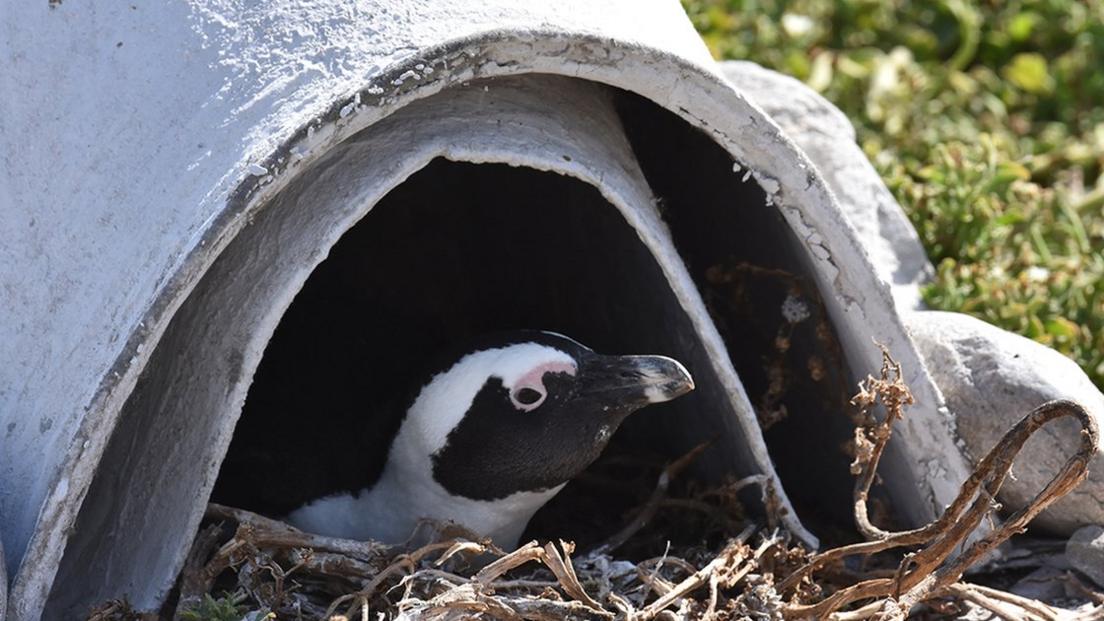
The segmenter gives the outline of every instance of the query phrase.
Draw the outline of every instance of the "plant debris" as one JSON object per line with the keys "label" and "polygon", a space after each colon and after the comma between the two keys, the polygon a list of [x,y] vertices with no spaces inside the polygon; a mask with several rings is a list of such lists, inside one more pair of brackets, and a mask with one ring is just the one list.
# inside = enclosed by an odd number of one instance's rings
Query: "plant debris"
{"label": "plant debris", "polygon": [[[424,522],[408,543],[395,545],[345,540],[301,532],[279,521],[239,509],[212,504],[183,569],[176,596],[160,619],[201,620],[323,619],[328,621],[488,619],[550,621],[556,620],[649,621],[655,619],[750,620],[817,619],[894,621],[908,618],[967,618],[971,610],[1004,619],[1046,621],[1104,619],[1104,597],[1069,574],[1070,583],[1082,596],[1077,610],[1064,609],[990,586],[961,581],[963,574],[1013,535],[1022,532],[1032,518],[1083,480],[1099,439],[1095,421],[1075,402],[1055,401],[1038,406],[1009,431],[976,468],[944,515],[925,527],[899,532],[884,531],[870,521],[866,503],[881,455],[912,397],[897,364],[884,347],[880,377],[867,377],[852,402],[860,408],[854,446],[854,513],[859,532],[868,540],[814,554],[791,541],[786,533],[735,519],[712,519],[732,505],[739,489],[763,482],[755,476],[681,498],[672,497],[672,482],[708,445],[700,445],[664,468],[650,496],[622,529],[581,555],[570,541],[530,541],[510,552],[453,524]],[[1024,442],[1044,424],[1069,415],[1082,424],[1081,446],[1030,504],[987,531],[980,526],[999,508],[994,498]],[[668,537],[662,554],[632,561],[626,552],[630,542],[655,539],[657,516],[671,506],[681,514],[709,516],[712,532],[693,545],[672,546]],[[160,618],[135,613],[125,601],[110,601],[92,611],[89,620],[112,621]],[[912,550],[899,559],[886,553],[897,548]],[[1019,557],[1005,567],[1032,566]],[[881,420],[872,413],[879,403],[886,412]],[[760,489],[768,508],[772,490]],[[861,564],[847,562],[852,556],[866,559]]]}
{"label": "plant debris", "polygon": [[[874,526],[867,517],[866,502],[880,456],[889,439],[893,422],[903,417],[903,406],[912,403],[912,395],[903,381],[901,369],[883,345],[883,364],[880,378],[867,377],[853,401],[867,412],[879,401],[888,413],[883,422],[870,421],[856,432],[856,481],[854,510],[857,525],[868,541],[832,549],[817,555],[783,581],[779,588],[783,594],[795,589],[815,571],[851,555],[868,555],[900,547],[920,547],[919,551],[906,554],[892,576],[876,576],[861,580],[813,603],[791,603],[784,611],[787,618],[877,619],[883,621],[905,619],[916,604],[951,595],[977,605],[1005,619],[1058,619],[1061,615],[1055,608],[1001,591],[959,581],[964,573],[1014,534],[1024,531],[1030,519],[1077,486],[1087,476],[1089,463],[1095,455],[1099,433],[1094,419],[1080,405],[1067,401],[1053,401],[1041,405],[1019,421],[981,461],[961,488],[959,495],[937,520],[921,528],[891,533]],[[995,498],[1016,457],[1030,436],[1045,424],[1064,416],[1076,417],[1082,428],[1080,447],[1048,485],[1029,504],[1008,517],[1004,524],[971,542],[981,522],[999,508]],[[846,606],[863,601],[869,602],[854,611],[841,612]],[[1101,610],[1095,609],[1083,618],[1100,618]],[[952,559],[947,560],[960,545],[966,549]]]}

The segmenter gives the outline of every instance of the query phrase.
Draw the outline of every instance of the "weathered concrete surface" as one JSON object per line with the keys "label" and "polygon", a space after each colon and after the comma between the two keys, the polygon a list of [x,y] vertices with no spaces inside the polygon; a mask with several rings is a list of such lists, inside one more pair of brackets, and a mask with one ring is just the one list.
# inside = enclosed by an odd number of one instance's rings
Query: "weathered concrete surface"
{"label": "weathered concrete surface", "polygon": [[[905,321],[933,377],[942,390],[948,407],[956,416],[959,435],[974,460],[982,458],[1013,424],[1038,405],[1054,399],[1070,399],[1083,405],[1100,423],[1104,423],[1104,396],[1073,361],[1044,345],[963,314],[932,311],[921,311],[905,315]],[[1007,510],[1013,510],[1027,504],[1059,470],[1078,443],[1079,428],[1073,420],[1064,419],[1043,427],[1025,446],[998,495]],[[1032,524],[1062,535],[1068,535],[1086,524],[1104,524],[1104,451],[1100,451],[1091,465],[1089,478],[1077,488],[1038,516]]]}
{"label": "weathered concrete surface", "polygon": [[1096,525],[1090,525],[1081,528],[1074,532],[1066,545],[1066,558],[1073,567],[1090,578],[1098,586],[1104,588],[1104,526]]}
{"label": "weathered concrete surface", "polygon": [[4,561],[4,552],[2,542],[0,542],[0,621],[2,621],[6,618],[8,579],[6,565]]}
{"label": "weathered concrete surface", "polygon": [[[701,437],[725,433],[723,452],[730,457],[725,467],[743,474],[765,474],[780,493],[788,530],[815,545],[816,539],[803,528],[773,469],[753,410],[700,297],[675,248],[610,102],[609,89],[584,81],[554,76],[520,76],[473,84],[417,101],[379,122],[332,150],[324,163],[287,189],[229,246],[179,312],[125,411],[118,430],[131,441],[110,444],[105,459],[113,474],[96,478],[77,524],[77,532],[95,534],[70,540],[45,617],[67,617],[91,603],[116,597],[122,588],[140,609],[156,606],[172,585],[187,548],[164,532],[194,532],[205,507],[188,499],[207,496],[230,438],[251,377],[268,339],[293,296],[323,256],[317,246],[330,246],[395,186],[436,158],[475,163],[500,163],[559,173],[595,186],[622,215],[660,265],[667,281],[641,284],[659,297],[674,297],[670,305],[683,313],[666,328],[672,343],[686,343],[681,357],[694,369],[708,397],[707,413],[685,411],[678,418],[706,427]],[[176,479],[171,488],[149,490],[134,498],[148,481]],[[87,575],[90,563],[116,568],[107,577]],[[169,437],[162,430],[186,418],[190,426]],[[277,248],[268,261],[251,260],[259,248]],[[180,472],[183,460],[204,477]],[[225,351],[243,352],[236,359]]]}
{"label": "weathered concrete surface", "polygon": [[[912,521],[925,521],[953,497],[967,469],[954,448],[952,425],[894,309],[892,299],[823,179],[777,126],[720,76],[678,2],[626,0],[520,3],[504,0],[437,2],[406,0],[236,2],[193,0],[154,6],[68,2],[13,3],[0,27],[0,119],[0,291],[0,434],[0,530],[13,580],[7,616],[20,620],[39,618],[86,494],[127,400],[173,318],[225,249],[299,174],[349,137],[414,101],[478,78],[542,72],[577,77],[636,92],[705,131],[751,172],[803,243],[836,330],[853,335],[845,353],[855,374],[864,375],[878,368],[879,353],[856,335],[877,335],[904,363],[919,401],[888,458],[885,473],[902,492],[897,504]],[[189,461],[209,448],[180,446],[168,478],[144,480],[136,490],[207,484],[212,472]],[[218,364],[250,374],[243,361],[258,354],[227,345]],[[258,325],[248,347],[265,345]],[[177,433],[189,420],[177,419],[164,433]],[[184,546],[191,532],[166,532]],[[232,400],[221,415],[236,416]],[[271,258],[246,253],[252,262]]]}
{"label": "weathered concrete surface", "polygon": [[922,307],[919,287],[935,273],[916,232],[904,212],[856,142],[854,128],[841,111],[805,84],[793,78],[746,61],[727,61],[720,63],[722,73],[753,101],[762,108],[807,155],[828,184],[857,234],[879,276],[890,285],[898,308],[903,311]]}

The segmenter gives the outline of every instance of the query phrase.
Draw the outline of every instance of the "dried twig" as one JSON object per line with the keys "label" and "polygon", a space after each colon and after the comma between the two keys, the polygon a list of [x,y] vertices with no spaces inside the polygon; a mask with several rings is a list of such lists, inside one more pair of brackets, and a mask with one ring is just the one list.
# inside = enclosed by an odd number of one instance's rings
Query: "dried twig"
{"label": "dried twig", "polygon": [[493,581],[510,570],[532,561],[540,560],[544,553],[537,541],[530,541],[521,547],[486,566],[474,576],[474,580],[486,584]]}
{"label": "dried twig", "polygon": [[367,561],[373,561],[394,553],[397,547],[370,541],[359,541],[325,536],[302,532],[283,522],[262,516],[246,510],[210,503],[205,516],[212,519],[220,519],[236,522],[241,526],[251,527],[252,544],[267,547],[290,548],[309,548],[319,551],[332,552]]}
{"label": "dried twig", "polygon": [[[777,539],[768,539],[753,553],[739,537],[731,541],[714,560],[673,587],[659,598],[634,615],[633,621],[646,621],[652,619],[660,612],[695,590],[705,585],[715,576],[725,573],[724,580],[731,586],[756,566],[759,560],[768,548],[778,543]],[[750,562],[743,563],[750,558]]]}
{"label": "dried twig", "polygon": [[218,525],[210,525],[200,531],[193,543],[192,547],[181,571],[179,601],[178,610],[185,610],[193,607],[201,601],[204,594],[209,593],[217,573],[207,570],[207,564],[208,560],[218,547],[218,540],[221,530]]}
{"label": "dried twig", "polygon": [[599,603],[593,600],[579,582],[569,555],[575,546],[560,540],[560,546],[563,552],[562,557],[552,541],[545,545],[541,560],[554,574],[562,587],[570,596],[582,602],[594,610],[606,612]]}
{"label": "dried twig", "polygon": [[[885,422],[855,436],[870,443],[856,452],[859,478],[856,487],[855,515],[861,531],[874,541],[837,548],[820,554],[788,577],[779,588],[783,592],[790,591],[817,569],[850,555],[867,554],[899,547],[921,544],[927,546],[903,562],[898,577],[869,579],[839,590],[821,601],[811,604],[792,603],[783,610],[787,618],[826,617],[854,602],[880,598],[882,606],[863,608],[871,611],[871,618],[890,620],[904,619],[913,605],[948,592],[968,568],[1013,534],[1021,532],[1033,517],[1071,490],[1087,476],[1089,462],[1095,455],[1098,433],[1095,421],[1080,405],[1067,401],[1054,401],[1040,406],[1017,423],[986,456],[963,485],[959,495],[939,519],[922,528],[896,533],[881,530],[868,522],[866,511],[866,499],[881,453],[889,439],[892,422],[901,417],[902,407],[913,400],[901,378],[901,370],[883,346],[883,366],[880,380],[872,377],[861,385],[855,402],[867,410],[880,400],[888,412]],[[1076,417],[1082,428],[1080,447],[1050,483],[1026,506],[1008,518],[1004,526],[975,542],[954,560],[944,563],[953,550],[965,541],[995,506],[993,500],[1020,450],[1029,437],[1045,424],[1064,416]]]}
{"label": "dried twig", "polygon": [[981,585],[958,582],[946,587],[945,592],[980,606],[1006,619],[1012,620],[1023,619],[1033,621],[1038,618],[1047,621],[1058,621],[1061,617],[1057,610],[1041,602]]}

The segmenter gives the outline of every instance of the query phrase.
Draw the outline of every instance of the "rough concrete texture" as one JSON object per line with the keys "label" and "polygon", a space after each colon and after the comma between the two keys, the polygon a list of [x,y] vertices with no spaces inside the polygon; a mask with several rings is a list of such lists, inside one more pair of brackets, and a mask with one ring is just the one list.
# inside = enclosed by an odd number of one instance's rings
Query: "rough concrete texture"
{"label": "rough concrete texture", "polygon": [[1081,528],[1074,532],[1066,545],[1066,558],[1073,567],[1088,577],[1100,587],[1104,588],[1104,526],[1096,525],[1090,525]]}
{"label": "rough concrete texture", "polygon": [[[0,427],[0,529],[14,582],[12,616],[27,619],[49,591],[50,577],[124,401],[173,314],[227,241],[245,224],[243,199],[231,199],[273,179],[266,167],[319,155],[277,150],[299,132],[314,132],[318,141],[339,122],[342,136],[387,114],[399,104],[479,74],[530,72],[544,58],[550,72],[585,72],[587,57],[606,65],[608,48],[589,48],[596,35],[705,62],[710,58],[676,3],[654,2],[644,9],[636,2],[585,3],[445,2],[229,2],[197,0],[148,6],[34,2],[10,6],[0,28],[3,57],[0,136],[4,161],[0,173],[0,309]],[[418,69],[428,55],[457,68],[431,76]],[[527,67],[515,62],[525,55],[538,60]],[[498,58],[477,41],[493,41]],[[51,112],[45,101],[70,102]]]}
{"label": "rough concrete texture", "polygon": [[4,552],[2,542],[0,542],[0,621],[2,621],[6,618],[8,579],[6,565],[4,562]]}
{"label": "rough concrete texture", "polygon": [[[1104,396],[1074,362],[1044,345],[963,314],[932,311],[920,311],[903,316],[933,378],[943,392],[948,407],[956,416],[958,433],[974,461],[983,457],[1013,424],[1035,407],[1047,401],[1060,398],[1070,399],[1083,405],[1099,422],[1104,423]],[[1014,510],[1025,505],[1046,485],[1063,464],[1078,441],[1078,427],[1073,420],[1063,419],[1043,427],[1025,446],[998,496],[1006,510]],[[1087,480],[1036,518],[1033,524],[1057,534],[1068,535],[1086,524],[1104,524],[1104,452],[1098,452]]]}
{"label": "rough concrete texture", "polygon": [[[474,79],[529,73],[562,74],[637,92],[704,131],[751,172],[803,244],[837,331],[847,334],[844,353],[858,376],[877,370],[881,358],[867,338],[877,336],[903,361],[920,402],[900,431],[885,473],[902,492],[895,500],[911,522],[925,521],[954,496],[967,468],[954,445],[952,425],[896,313],[892,298],[831,192],[806,158],[766,115],[722,78],[677,1],[571,0],[556,2],[383,0],[296,2],[194,0],[157,5],[63,2],[14,3],[3,21],[0,111],[0,223],[0,388],[0,529],[12,582],[7,615],[21,621],[40,617],[83,502],[126,402],[187,297],[199,288],[221,254],[298,175],[356,133],[419,99]],[[136,486],[149,495],[165,486],[197,490],[210,483],[212,437],[198,436],[174,449],[182,467]],[[270,322],[224,342],[211,366],[238,367],[262,350]],[[273,262],[275,253],[260,247],[241,253],[242,264]],[[217,416],[236,418],[240,394],[224,395]],[[183,416],[161,431],[167,436],[187,430],[189,419]],[[188,516],[205,498],[192,496],[179,499]],[[209,315],[209,330],[220,331],[223,315]],[[165,530],[181,546],[192,533]],[[276,312],[291,299],[286,290],[269,311]],[[151,403],[170,403],[177,395],[162,392]],[[312,252],[324,257],[328,241],[317,240]],[[142,495],[127,500],[140,508]]]}
{"label": "rough concrete texture", "polygon": [[892,286],[893,295],[899,310],[919,309],[922,305],[919,287],[935,273],[916,232],[904,212],[855,141],[854,128],[841,111],[805,84],[793,78],[745,61],[725,61],[720,64],[723,74],[764,110],[807,155],[828,184],[849,219],[880,277]]}

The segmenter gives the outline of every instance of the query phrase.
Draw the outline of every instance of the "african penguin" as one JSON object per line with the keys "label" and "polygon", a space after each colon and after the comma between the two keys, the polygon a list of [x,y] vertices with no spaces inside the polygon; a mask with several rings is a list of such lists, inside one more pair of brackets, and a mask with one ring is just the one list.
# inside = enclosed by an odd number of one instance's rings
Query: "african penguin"
{"label": "african penguin", "polygon": [[518,331],[488,336],[445,361],[415,389],[405,407],[379,477],[361,490],[339,492],[310,500],[283,516],[287,522],[305,531],[324,535],[398,543],[408,539],[420,518],[453,521],[490,538],[502,546],[514,546],[533,514],[596,459],[625,417],[646,405],[671,400],[695,388],[688,371],[678,361],[662,356],[604,356],[565,336],[548,332]]}

